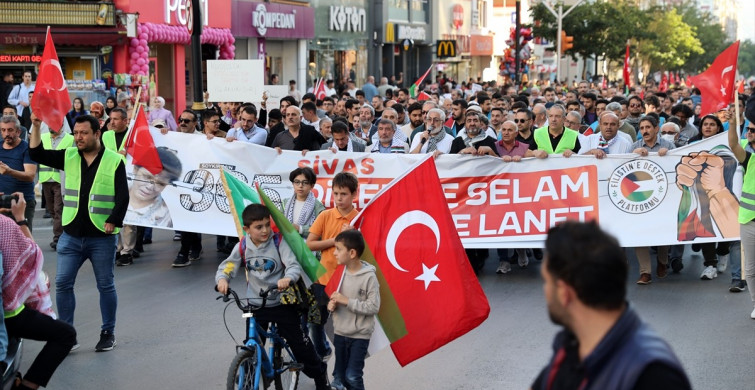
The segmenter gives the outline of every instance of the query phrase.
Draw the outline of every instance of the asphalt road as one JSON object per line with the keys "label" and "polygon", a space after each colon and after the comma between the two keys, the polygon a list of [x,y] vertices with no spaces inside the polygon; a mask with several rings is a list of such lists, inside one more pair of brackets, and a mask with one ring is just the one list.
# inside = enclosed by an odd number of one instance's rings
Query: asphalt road
{"label": "asphalt road", "polygon": [[[205,249],[202,260],[182,269],[170,268],[179,245],[171,240],[172,232],[155,230],[155,243],[146,246],[146,251],[132,266],[115,268],[119,302],[116,329],[117,347],[111,352],[95,353],[101,322],[97,292],[90,264],[85,263],[76,282],[76,327],[81,348],[68,356],[50,381],[49,389],[107,389],[111,390],[192,389],[223,389],[228,366],[235,353],[234,343],[226,331],[223,319],[224,304],[215,300],[213,276],[220,259],[216,253],[214,236],[206,236],[203,242]],[[491,305],[490,317],[478,328],[427,356],[405,367],[400,367],[389,350],[384,350],[366,360],[365,383],[368,389],[526,389],[550,357],[550,343],[558,329],[547,318],[537,261],[524,270],[515,267],[510,275],[495,275],[496,253],[492,251],[480,280]],[[629,299],[644,320],[650,323],[674,348],[696,389],[755,389],[755,320],[748,318],[752,308],[748,293],[728,293],[729,273],[711,281],[701,281],[702,258],[687,248],[684,271],[647,286],[636,286],[637,267],[633,252],[629,251],[631,265]],[[38,211],[33,234],[45,252],[45,270],[54,281],[56,256],[48,245],[52,235],[51,228]],[[225,316],[236,338],[243,337],[243,322],[238,309],[231,307]],[[23,362],[24,372],[42,346],[40,342],[26,341]],[[313,380],[303,377],[299,389],[314,389]],[[335,361],[331,358],[328,365],[331,373]],[[243,287],[238,279],[232,286]]]}

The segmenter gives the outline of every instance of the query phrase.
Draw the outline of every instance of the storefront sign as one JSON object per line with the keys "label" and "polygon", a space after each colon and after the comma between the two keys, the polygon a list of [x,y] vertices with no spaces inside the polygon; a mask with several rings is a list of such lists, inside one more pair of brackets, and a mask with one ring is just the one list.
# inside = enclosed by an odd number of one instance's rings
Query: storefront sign
{"label": "storefront sign", "polygon": [[425,27],[420,26],[400,25],[398,27],[398,40],[406,39],[410,39],[416,41],[422,41],[426,40],[427,31],[426,31]]}
{"label": "storefront sign", "polygon": [[471,35],[470,40],[470,55],[477,56],[488,56],[493,54],[493,36],[477,35]]}
{"label": "storefront sign", "polygon": [[9,34],[2,37],[2,43],[8,45],[31,45],[42,44],[44,41],[44,37],[40,40],[38,36],[34,35],[22,34]]}
{"label": "storefront sign", "polygon": [[314,37],[314,11],[311,7],[293,6],[285,4],[252,2],[244,2],[238,1],[233,4],[232,23],[232,31],[235,36],[275,38],[310,39]]}
{"label": "storefront sign", "polygon": [[366,12],[364,8],[358,7],[330,6],[329,19],[329,30],[343,32],[366,32]]}
{"label": "storefront sign", "polygon": [[439,59],[448,58],[457,56],[457,49],[456,40],[437,40],[436,43],[436,57]]}
{"label": "storefront sign", "polygon": [[40,55],[28,55],[6,54],[0,54],[0,63],[38,63],[42,60]]}
{"label": "storefront sign", "polygon": [[407,39],[415,41],[425,41],[427,38],[427,29],[423,26],[418,26],[388,22],[385,26],[385,38],[384,42],[387,43],[400,42]]}
{"label": "storefront sign", "polygon": [[[170,24],[187,25],[187,23],[190,19],[190,6],[191,0],[166,0],[165,15],[165,23]],[[207,26],[209,22],[208,10],[209,10],[208,4],[210,0],[200,0],[201,5],[200,9],[203,19],[203,25]]]}

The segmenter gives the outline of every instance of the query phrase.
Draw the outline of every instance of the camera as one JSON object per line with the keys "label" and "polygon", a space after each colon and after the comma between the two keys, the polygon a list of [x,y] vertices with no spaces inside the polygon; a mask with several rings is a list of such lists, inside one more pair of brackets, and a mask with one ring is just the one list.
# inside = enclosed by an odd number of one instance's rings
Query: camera
{"label": "camera", "polygon": [[11,208],[11,201],[13,200],[18,201],[19,199],[18,195],[3,195],[1,196],[0,197],[0,208],[4,208],[9,209]]}

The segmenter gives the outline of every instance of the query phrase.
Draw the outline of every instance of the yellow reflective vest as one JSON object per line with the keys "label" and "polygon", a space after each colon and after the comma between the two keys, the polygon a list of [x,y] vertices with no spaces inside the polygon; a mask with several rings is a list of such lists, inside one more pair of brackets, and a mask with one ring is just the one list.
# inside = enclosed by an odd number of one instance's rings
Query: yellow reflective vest
{"label": "yellow reflective vest", "polygon": [[571,150],[575,148],[579,133],[576,131],[565,127],[564,132],[555,150],[555,152],[552,146],[550,136],[547,125],[535,130],[534,133],[534,138],[539,150],[543,150],[550,154],[558,154],[562,153],[566,150]]}
{"label": "yellow reflective vest", "polygon": [[[51,179],[60,184],[60,170],[40,164],[39,167],[39,182],[43,183],[47,182]],[[58,144],[55,150],[59,150],[66,149],[72,146],[74,138],[71,134],[66,133]],[[45,150],[52,150],[52,133],[41,134],[41,142]]]}
{"label": "yellow reflective vest", "polygon": [[[105,233],[105,224],[115,205],[115,185],[114,180],[117,168],[122,161],[121,155],[109,149],[105,149],[98,167],[89,195],[89,199],[86,199],[88,212],[93,225]],[[62,225],[66,226],[74,220],[79,209],[81,177],[81,157],[76,147],[66,148],[64,166],[65,176],[63,186],[63,202]],[[120,231],[116,227],[112,234],[116,234]]]}

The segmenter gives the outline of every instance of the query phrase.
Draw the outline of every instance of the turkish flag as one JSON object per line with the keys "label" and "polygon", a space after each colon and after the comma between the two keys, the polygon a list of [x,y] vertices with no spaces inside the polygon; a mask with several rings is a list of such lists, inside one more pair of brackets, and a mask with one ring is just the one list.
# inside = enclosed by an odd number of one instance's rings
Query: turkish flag
{"label": "turkish flag", "polygon": [[659,91],[661,92],[665,92],[668,88],[668,82],[667,73],[665,72],[663,72],[661,80],[659,87]]}
{"label": "turkish flag", "polygon": [[701,117],[718,111],[726,107],[734,100],[735,88],[735,81],[737,66],[737,60],[739,48],[739,40],[726,49],[715,59],[710,67],[704,72],[698,75],[688,78],[701,92],[702,101],[701,104]]}
{"label": "turkish flag", "polygon": [[[402,338],[391,339],[390,332],[386,332],[392,349],[399,363],[403,366],[435,350],[475,328],[487,318],[490,310],[486,297],[471,267],[459,237],[446,201],[432,156],[428,156],[407,172],[390,183],[366,206],[352,223],[364,234],[368,255],[372,254],[380,273],[378,279],[381,284],[381,311],[378,316],[383,329],[392,325],[391,321],[403,321],[407,332]],[[393,303],[385,302],[382,290],[385,286],[389,288],[398,308],[392,317],[382,311]],[[335,275],[332,279],[337,284],[341,279]],[[421,195],[416,191],[422,187]]]}
{"label": "turkish flag", "polygon": [[52,129],[60,130],[63,126],[63,122],[67,113],[71,107],[71,101],[68,92],[66,83],[58,58],[49,27],[48,27],[45,45],[39,68],[39,73],[31,103],[32,112]]}
{"label": "turkish flag", "polygon": [[125,148],[127,153],[132,156],[132,161],[133,165],[141,166],[154,175],[159,174],[163,169],[162,163],[150,132],[146,116],[141,105],[140,106],[135,121],[127,136]]}
{"label": "turkish flag", "polygon": [[326,85],[325,80],[321,78],[316,83],[313,91],[316,97],[316,99],[320,100],[326,97]]}

